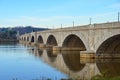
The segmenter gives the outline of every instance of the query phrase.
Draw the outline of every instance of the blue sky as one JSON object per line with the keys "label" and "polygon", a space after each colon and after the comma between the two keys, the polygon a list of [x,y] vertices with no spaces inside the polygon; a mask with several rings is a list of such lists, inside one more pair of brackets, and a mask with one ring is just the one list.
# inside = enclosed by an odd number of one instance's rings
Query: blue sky
{"label": "blue sky", "polygon": [[61,23],[64,27],[72,26],[72,22],[74,21],[74,24],[77,25],[89,24],[89,20],[90,16],[92,19],[92,23],[96,23],[107,22],[116,21],[117,19],[117,13],[120,12],[120,0],[0,0],[0,27],[6,27],[23,26],[29,26],[29,25],[37,27],[57,28],[61,27]]}

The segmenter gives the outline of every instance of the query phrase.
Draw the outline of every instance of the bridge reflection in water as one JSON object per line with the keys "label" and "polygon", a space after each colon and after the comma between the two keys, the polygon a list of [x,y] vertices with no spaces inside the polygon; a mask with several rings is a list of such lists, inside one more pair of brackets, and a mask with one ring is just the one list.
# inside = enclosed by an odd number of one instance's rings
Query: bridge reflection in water
{"label": "bridge reflection in water", "polygon": [[119,69],[120,64],[120,60],[118,59],[98,59],[94,60],[88,59],[89,60],[80,59],[80,55],[79,51],[64,51],[60,53],[53,53],[52,50],[42,50],[35,48],[31,49],[33,50],[28,50],[33,54],[31,55],[36,55],[34,56],[38,57],[47,63],[51,66],[62,72],[66,74],[71,78],[76,79],[85,79],[83,80],[87,79],[89,80],[93,78],[94,76],[99,75],[104,76],[109,78],[118,77],[120,76],[120,67]]}

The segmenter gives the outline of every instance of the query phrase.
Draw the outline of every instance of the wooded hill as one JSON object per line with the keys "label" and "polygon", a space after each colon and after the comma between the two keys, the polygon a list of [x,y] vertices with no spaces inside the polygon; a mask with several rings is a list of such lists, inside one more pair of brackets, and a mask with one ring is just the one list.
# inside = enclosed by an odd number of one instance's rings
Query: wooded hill
{"label": "wooded hill", "polygon": [[27,33],[29,33],[34,31],[38,31],[49,30],[46,28],[37,28],[30,26],[23,27],[19,26],[20,27],[7,28],[0,28],[0,40],[9,39],[13,40],[11,39],[17,39],[17,34],[21,35]]}

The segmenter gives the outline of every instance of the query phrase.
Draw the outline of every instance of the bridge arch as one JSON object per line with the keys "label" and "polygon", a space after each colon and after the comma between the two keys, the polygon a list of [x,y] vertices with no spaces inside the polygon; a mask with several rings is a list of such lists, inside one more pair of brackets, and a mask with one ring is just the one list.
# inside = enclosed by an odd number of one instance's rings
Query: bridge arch
{"label": "bridge arch", "polygon": [[41,35],[38,36],[38,41],[36,42],[40,43],[44,43],[43,39]]}
{"label": "bridge arch", "polygon": [[83,42],[78,36],[74,34],[71,34],[67,36],[64,40],[64,41],[62,45],[62,47],[71,48],[80,48],[80,50],[86,50],[85,44]]}
{"label": "bridge arch", "polygon": [[21,37],[22,42],[23,41],[23,37]]}
{"label": "bridge arch", "polygon": [[31,42],[32,42],[36,41],[34,40],[34,36],[31,37]]}
{"label": "bridge arch", "polygon": [[112,36],[102,42],[102,43],[98,48],[96,52],[98,54],[105,53],[103,54],[107,53],[111,54],[114,53],[115,54],[120,53],[120,34],[118,34],[113,36]]}
{"label": "bridge arch", "polygon": [[27,41],[29,41],[29,37],[27,35]]}
{"label": "bridge arch", "polygon": [[49,35],[49,37],[47,39],[46,45],[55,46],[59,45],[58,44],[55,37],[53,35]]}
{"label": "bridge arch", "polygon": [[21,40],[21,37],[19,37],[19,40]]}
{"label": "bridge arch", "polygon": [[26,41],[26,37],[24,37],[24,41]]}

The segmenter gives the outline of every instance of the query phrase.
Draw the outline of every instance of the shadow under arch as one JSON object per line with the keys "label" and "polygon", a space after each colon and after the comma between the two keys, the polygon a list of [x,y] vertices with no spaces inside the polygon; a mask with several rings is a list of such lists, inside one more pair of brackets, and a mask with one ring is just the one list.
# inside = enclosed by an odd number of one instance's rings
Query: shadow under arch
{"label": "shadow under arch", "polygon": [[31,41],[32,42],[34,42],[34,36],[32,36]]}
{"label": "shadow under arch", "polygon": [[117,59],[100,59],[102,60],[97,60],[96,64],[101,74],[105,76],[103,77],[111,78],[115,77],[119,77],[120,75],[120,58],[119,60]]}
{"label": "shadow under arch", "polygon": [[62,51],[62,53],[63,59],[67,67],[71,70],[75,72],[77,72],[83,69],[85,65],[86,64],[81,64],[80,61],[80,52],[78,51]]}
{"label": "shadow under arch", "polygon": [[115,35],[109,38],[102,43],[99,47],[96,52],[98,54],[116,54],[120,53],[120,34],[116,35]]}
{"label": "shadow under arch", "polygon": [[38,36],[38,41],[36,42],[40,43],[44,43],[43,39],[41,35]]}
{"label": "shadow under arch", "polygon": [[47,50],[47,55],[50,61],[53,62],[56,60],[57,56],[57,54],[53,54],[53,51],[51,50]]}
{"label": "shadow under arch", "polygon": [[47,40],[46,44],[52,46],[57,46],[58,45],[56,39],[53,35],[50,35]]}
{"label": "shadow under arch", "polygon": [[81,51],[85,51],[86,49],[86,48],[83,42],[78,36],[74,34],[71,34],[67,36],[64,41],[62,45],[62,47],[69,48],[80,48]]}

